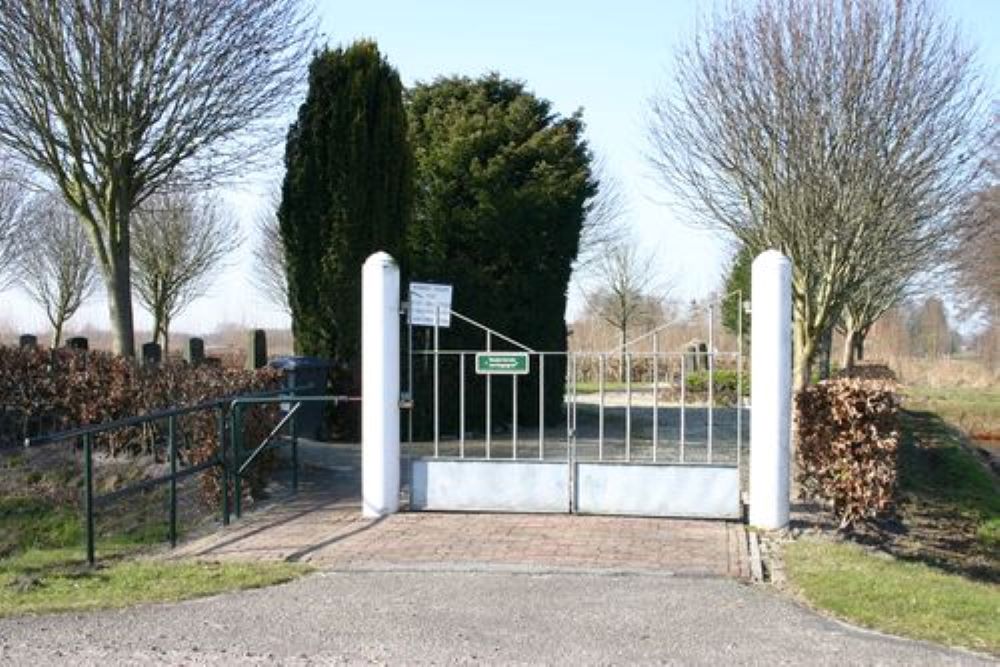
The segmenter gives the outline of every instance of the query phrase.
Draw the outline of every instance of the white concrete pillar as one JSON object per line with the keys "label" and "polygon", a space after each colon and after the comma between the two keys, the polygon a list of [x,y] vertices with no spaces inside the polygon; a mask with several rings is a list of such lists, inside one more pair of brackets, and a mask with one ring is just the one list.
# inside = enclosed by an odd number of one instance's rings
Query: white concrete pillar
{"label": "white concrete pillar", "polygon": [[372,255],[365,261],[362,271],[362,479],[363,513],[364,517],[378,517],[398,511],[400,478],[399,401],[400,348],[399,333],[400,278],[398,266],[393,258],[384,251]]}
{"label": "white concrete pillar", "polygon": [[789,469],[791,414],[791,264],[788,258],[776,250],[767,250],[758,256],[752,264],[751,289],[752,340],[751,351],[751,404],[752,408],[749,489],[750,494],[749,521],[752,526],[770,530],[784,528],[789,522]]}

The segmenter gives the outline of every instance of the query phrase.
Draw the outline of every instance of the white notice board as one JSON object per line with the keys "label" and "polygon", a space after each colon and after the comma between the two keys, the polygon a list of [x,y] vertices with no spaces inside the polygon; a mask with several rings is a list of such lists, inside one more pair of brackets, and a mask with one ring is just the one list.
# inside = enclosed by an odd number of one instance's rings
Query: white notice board
{"label": "white notice board", "polygon": [[439,327],[446,328],[450,326],[452,294],[453,289],[452,285],[412,282],[409,288],[410,312],[410,323],[417,326],[435,326],[435,316]]}

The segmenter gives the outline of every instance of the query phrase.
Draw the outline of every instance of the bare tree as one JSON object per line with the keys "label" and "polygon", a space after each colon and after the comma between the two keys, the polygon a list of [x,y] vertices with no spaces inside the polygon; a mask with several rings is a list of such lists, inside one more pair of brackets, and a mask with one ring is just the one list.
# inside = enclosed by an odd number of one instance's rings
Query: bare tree
{"label": "bare tree", "polygon": [[574,270],[591,270],[601,259],[607,250],[625,241],[627,236],[627,230],[624,221],[627,210],[627,203],[621,183],[609,167],[605,159],[600,156],[594,160],[592,167],[594,179],[598,184],[597,192],[586,204],[587,212],[580,238],[580,246]]}
{"label": "bare tree", "polygon": [[226,256],[238,248],[240,239],[235,221],[224,214],[211,198],[173,194],[151,197],[138,211],[134,221],[132,250],[135,275],[135,287],[140,303],[154,317],[153,342],[162,342],[165,357],[169,350],[169,331],[172,320],[194,300],[205,293],[208,281],[221,266]]}
{"label": "bare tree", "polygon": [[252,281],[259,292],[270,302],[290,315],[291,309],[288,290],[287,263],[283,239],[280,232],[277,212],[280,202],[280,194],[275,190],[271,190],[265,209],[259,213],[256,219],[257,243],[254,249],[255,266],[252,273]]}
{"label": "bare tree", "polygon": [[30,205],[31,213],[25,217],[19,234],[21,245],[18,262],[18,278],[23,289],[44,311],[53,329],[51,346],[56,349],[61,343],[65,324],[77,311],[86,299],[92,295],[97,284],[96,263],[85,232],[73,213],[57,194],[45,194],[33,198]]}
{"label": "bare tree", "polygon": [[[962,228],[953,255],[957,287],[967,312],[980,314],[994,319],[1000,306],[1000,129],[991,135],[986,164],[989,180],[983,187],[972,193],[967,225]],[[994,122],[1000,120],[1000,115],[994,113]]]}
{"label": "bare tree", "polygon": [[311,42],[310,20],[300,0],[22,0],[0,2],[0,141],[52,179],[85,226],[106,286],[116,352],[129,356],[134,354],[130,259],[132,212],[167,183],[192,182],[200,186],[243,173],[248,159],[258,154],[262,138],[281,139],[274,123],[297,86]]}
{"label": "bare tree", "polygon": [[654,100],[651,121],[652,161],[666,183],[688,204],[692,221],[731,234],[755,253],[776,247],[793,261],[795,384],[798,389],[808,382],[819,342],[837,321],[848,297],[865,282],[873,268],[909,263],[943,253],[954,231],[962,196],[979,177],[975,145],[985,124],[980,86],[972,54],[951,24],[938,17],[925,1],[836,0],[831,2],[761,0],[751,6],[732,4],[730,13],[709,22],[677,60],[677,90]]}
{"label": "bare tree", "polygon": [[[651,305],[656,301],[652,294],[655,290],[655,255],[643,252],[635,241],[626,239],[606,248],[605,253],[595,268],[595,285],[585,293],[587,305],[592,314],[612,326],[618,334],[620,354],[624,357],[626,344],[635,325],[649,314]],[[620,368],[625,369],[623,357]]]}
{"label": "bare tree", "polygon": [[18,253],[22,247],[18,240],[18,232],[22,225],[22,219],[26,212],[29,196],[21,175],[6,163],[0,161],[0,292],[10,286],[17,278],[17,265]]}

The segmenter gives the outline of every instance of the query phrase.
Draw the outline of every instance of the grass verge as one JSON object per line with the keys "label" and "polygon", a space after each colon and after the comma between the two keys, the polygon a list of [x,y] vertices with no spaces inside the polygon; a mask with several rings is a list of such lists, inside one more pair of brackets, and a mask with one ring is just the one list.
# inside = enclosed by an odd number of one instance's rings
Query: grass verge
{"label": "grass verge", "polygon": [[81,520],[77,510],[40,499],[20,497],[0,498],[0,617],[19,614],[116,608],[142,603],[175,601],[241,589],[261,587],[288,581],[311,571],[307,566],[284,563],[232,563],[170,562],[140,557],[144,550],[163,541],[164,529],[159,524],[145,525],[128,532],[102,537],[97,544],[98,567],[87,566],[83,553]]}
{"label": "grass verge", "polygon": [[175,601],[241,589],[261,587],[289,581],[309,571],[309,567],[286,563],[230,563],[166,562],[150,559],[108,560],[108,553],[102,554],[106,565],[90,569],[80,557],[79,550],[48,549],[27,551],[15,557],[0,561],[0,617],[29,613],[75,611],[123,607],[141,603]]}
{"label": "grass verge", "polygon": [[1000,654],[1000,589],[994,584],[971,581],[960,576],[944,573],[920,563],[901,562],[889,556],[875,555],[856,545],[817,539],[802,539],[784,546],[783,554],[788,578],[809,603],[859,625],[900,635]]}

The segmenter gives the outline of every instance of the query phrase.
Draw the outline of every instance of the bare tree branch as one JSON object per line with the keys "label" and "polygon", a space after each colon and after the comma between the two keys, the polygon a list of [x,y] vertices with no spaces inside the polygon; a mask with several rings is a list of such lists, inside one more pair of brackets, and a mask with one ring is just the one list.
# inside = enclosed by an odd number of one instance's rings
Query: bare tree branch
{"label": "bare tree branch", "polygon": [[256,219],[256,226],[258,237],[254,252],[256,264],[252,273],[252,280],[256,288],[267,300],[287,314],[291,315],[288,287],[286,258],[283,239],[280,232],[277,211],[280,204],[280,192],[276,189],[271,189],[264,209],[260,211]]}
{"label": "bare tree branch", "polygon": [[677,59],[677,89],[653,101],[651,127],[652,161],[665,183],[687,204],[691,221],[732,235],[756,252],[774,247],[792,258],[795,323],[796,387],[807,383],[817,345],[838,319],[849,296],[865,282],[874,266],[913,265],[944,254],[961,211],[963,196],[978,179],[977,145],[985,124],[981,89],[971,50],[952,27],[922,1],[837,0],[830,2],[762,0],[750,6],[732,3],[726,16],[716,16]]}
{"label": "bare tree branch", "polygon": [[25,216],[20,233],[19,282],[30,298],[43,308],[53,329],[51,345],[54,349],[60,345],[65,324],[94,292],[98,275],[92,251],[83,228],[60,196],[55,194],[45,194],[33,198],[30,204],[31,213]]}
{"label": "bare tree branch", "polygon": [[311,20],[299,0],[20,0],[0,2],[0,141],[51,178],[85,226],[106,284],[116,351],[130,356],[134,351],[130,279],[130,217],[139,205],[169,184],[194,184],[199,188],[243,172],[264,141],[280,140],[275,122],[301,80],[311,40]]}
{"label": "bare tree branch", "polygon": [[19,243],[18,232],[23,227],[22,220],[28,210],[29,192],[20,173],[9,163],[0,156],[0,292],[16,281],[19,253],[23,246]]}
{"label": "bare tree branch", "polygon": [[241,241],[235,221],[224,214],[211,198],[177,194],[155,196],[148,200],[138,212],[134,222],[132,246],[136,293],[142,306],[154,317],[153,342],[163,341],[164,356],[169,352],[169,331],[172,320],[195,299],[205,294],[208,282],[221,266],[226,256],[238,248]]}

